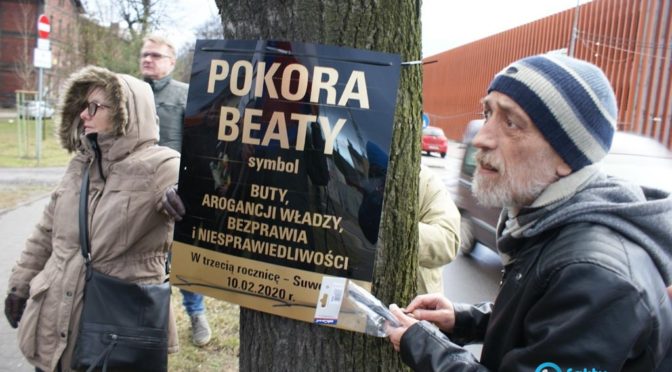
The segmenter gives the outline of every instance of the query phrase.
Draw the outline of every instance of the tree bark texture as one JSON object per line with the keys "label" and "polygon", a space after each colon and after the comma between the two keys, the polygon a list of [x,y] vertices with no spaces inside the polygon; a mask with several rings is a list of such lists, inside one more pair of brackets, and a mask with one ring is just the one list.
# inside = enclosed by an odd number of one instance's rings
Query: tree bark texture
{"label": "tree bark texture", "polygon": [[[420,0],[216,0],[222,19],[225,39],[282,40],[337,45],[400,54],[402,61],[419,60],[421,51]],[[418,176],[420,157],[420,136],[422,101],[422,75],[421,64],[402,66],[393,133],[378,251],[374,271],[373,292],[384,304],[397,303],[402,306],[408,303],[416,292]],[[398,355],[392,348],[388,340],[274,316],[241,308],[240,323],[240,371],[392,371],[405,369]]]}

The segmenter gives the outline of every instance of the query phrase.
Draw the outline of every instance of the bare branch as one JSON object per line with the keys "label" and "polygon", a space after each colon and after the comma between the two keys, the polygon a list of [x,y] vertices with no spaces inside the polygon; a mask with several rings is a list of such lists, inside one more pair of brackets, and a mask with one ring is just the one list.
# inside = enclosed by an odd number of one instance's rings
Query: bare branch
{"label": "bare branch", "polygon": [[27,90],[35,90],[34,67],[31,58],[31,53],[32,47],[29,42],[31,39],[31,35],[36,26],[36,16],[32,11],[32,6],[27,3],[19,2],[18,5],[20,11],[17,17],[13,18],[14,24],[19,35],[21,41],[20,45],[16,51],[18,57],[13,65],[21,84],[22,89]]}

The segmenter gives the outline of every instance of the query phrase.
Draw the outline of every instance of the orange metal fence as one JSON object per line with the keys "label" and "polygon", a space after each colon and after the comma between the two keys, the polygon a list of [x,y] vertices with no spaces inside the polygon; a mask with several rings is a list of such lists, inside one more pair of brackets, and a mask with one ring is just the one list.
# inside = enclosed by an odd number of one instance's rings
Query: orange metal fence
{"label": "orange metal fence", "polygon": [[480,116],[480,100],[493,76],[510,62],[528,55],[569,49],[574,19],[577,15],[574,55],[600,66],[609,78],[617,96],[619,107],[618,125],[620,130],[639,133],[655,138],[672,150],[672,75],[672,2],[668,0],[595,0],[576,9],[570,9],[533,22],[424,59],[423,63],[424,78],[423,87],[424,111],[429,115],[432,125],[442,127],[448,137],[459,141],[468,122]]}

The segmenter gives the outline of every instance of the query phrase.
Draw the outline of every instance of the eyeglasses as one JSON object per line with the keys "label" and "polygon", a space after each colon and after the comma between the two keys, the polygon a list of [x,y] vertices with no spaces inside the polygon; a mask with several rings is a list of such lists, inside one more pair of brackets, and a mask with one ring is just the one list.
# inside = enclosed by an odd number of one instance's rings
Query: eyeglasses
{"label": "eyeglasses", "polygon": [[88,114],[90,117],[94,117],[100,107],[107,108],[109,109],[111,106],[94,102],[88,102],[87,105]]}
{"label": "eyeglasses", "polygon": [[142,54],[141,52],[140,58],[143,59],[149,57],[154,60],[164,58],[170,58],[170,56],[155,52],[143,52]]}

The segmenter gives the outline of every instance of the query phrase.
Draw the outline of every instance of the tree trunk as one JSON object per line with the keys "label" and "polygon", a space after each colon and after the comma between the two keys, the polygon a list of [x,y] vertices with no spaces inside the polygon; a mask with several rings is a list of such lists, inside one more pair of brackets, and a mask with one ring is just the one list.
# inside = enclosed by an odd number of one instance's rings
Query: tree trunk
{"label": "tree trunk", "polygon": [[[400,54],[403,61],[420,60],[420,0],[215,0],[221,12],[225,39],[246,39],[283,40],[344,46]],[[417,204],[420,151],[419,144],[422,102],[422,77],[421,64],[402,66],[395,118],[378,252],[374,271],[373,292],[383,303],[407,304],[415,294],[417,258]],[[241,308],[240,321],[240,350],[239,362],[241,371],[342,371],[346,370],[367,371],[390,371],[404,369],[403,364],[387,340],[279,317]]]}

